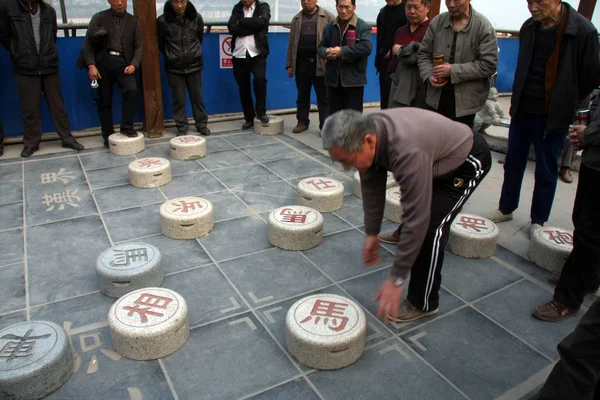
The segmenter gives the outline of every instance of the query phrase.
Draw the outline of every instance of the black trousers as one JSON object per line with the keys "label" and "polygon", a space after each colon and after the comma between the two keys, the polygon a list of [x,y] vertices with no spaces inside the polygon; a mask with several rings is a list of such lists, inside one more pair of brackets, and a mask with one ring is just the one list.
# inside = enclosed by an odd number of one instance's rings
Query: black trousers
{"label": "black trousers", "polygon": [[382,62],[381,69],[378,70],[379,74],[380,96],[380,108],[385,109],[389,108],[389,99],[391,84],[391,79],[389,79],[388,69],[389,63],[389,59],[383,59]]}
{"label": "black trousers", "polygon": [[342,87],[339,81],[337,87],[328,86],[329,112],[329,116],[336,112],[345,109],[352,109],[361,112],[363,111],[364,86],[348,87]]}
{"label": "black trousers", "polygon": [[296,62],[296,67],[295,80],[298,92],[297,103],[297,121],[304,123],[308,126],[310,125],[309,112],[310,114],[310,99],[311,89],[313,86],[316,94],[319,114],[319,128],[320,130],[329,114],[329,104],[327,90],[324,81],[324,76],[316,76],[316,59],[298,59]]}
{"label": "black trousers", "polygon": [[67,113],[64,104],[61,88],[59,74],[52,74],[31,76],[18,74],[15,76],[18,90],[24,128],[24,137],[23,141],[24,147],[33,148],[38,147],[42,136],[41,105],[41,95],[44,94],[49,108],[56,131],[63,143],[73,143],[75,140],[71,133],[70,125]]}
{"label": "black trousers", "polygon": [[186,88],[187,88],[192,106],[192,113],[195,121],[195,125],[198,130],[207,127],[208,119],[203,99],[202,90],[202,70],[187,74],[177,74],[167,72],[168,81],[172,90],[173,104],[173,118],[176,124],[177,129],[179,133],[187,132],[189,128],[186,112]]}
{"label": "black trousers", "polygon": [[459,117],[456,116],[456,106],[455,95],[454,90],[443,90],[440,99],[437,110],[427,105],[427,108],[433,111],[435,111],[443,115],[452,120],[463,123],[467,125],[472,129],[474,125],[475,114],[468,115]]}
{"label": "black trousers", "polygon": [[[256,116],[261,116],[266,114],[266,94],[267,90],[266,67],[266,59],[261,54],[255,57],[251,57],[247,54],[247,58],[239,58],[233,57],[233,68],[234,76],[238,85],[241,103],[245,120],[252,123]],[[255,77],[252,82],[256,101],[256,106],[253,105],[251,89],[251,74]]]}
{"label": "black trousers", "polygon": [[600,398],[600,299],[597,299],[580,321],[573,332],[560,342],[557,348],[561,359],[555,366],[538,395],[537,398],[543,400],[595,400]]}
{"label": "black trousers", "polygon": [[600,233],[598,229],[600,222],[600,171],[587,167],[582,164],[580,169],[579,178],[572,218],[575,227],[573,249],[563,268],[560,278],[555,290],[554,299],[559,302],[575,309],[579,309],[588,290],[599,287],[600,281]]}
{"label": "black trousers", "polygon": [[4,127],[2,121],[0,121],[0,153],[3,153],[4,145]]}
{"label": "black trousers", "polygon": [[99,116],[101,124],[102,135],[106,140],[114,131],[114,127],[112,111],[112,106],[113,86],[116,83],[122,93],[122,110],[120,126],[121,133],[134,133],[134,119],[137,103],[137,97],[138,93],[136,80],[134,75],[125,75],[124,70],[128,66],[124,58],[107,54],[100,61],[96,66],[102,78],[98,80],[99,86]]}
{"label": "black trousers", "polygon": [[428,231],[418,256],[411,270],[411,274],[408,293],[408,298],[411,303],[422,310],[429,311],[437,309],[439,304],[439,291],[441,283],[441,271],[444,258],[444,250],[448,241],[451,223],[476,188],[489,171],[491,167],[491,154],[486,140],[479,133],[474,133],[474,143],[467,160],[458,168],[450,174],[442,178],[434,179],[431,207],[431,216]]}

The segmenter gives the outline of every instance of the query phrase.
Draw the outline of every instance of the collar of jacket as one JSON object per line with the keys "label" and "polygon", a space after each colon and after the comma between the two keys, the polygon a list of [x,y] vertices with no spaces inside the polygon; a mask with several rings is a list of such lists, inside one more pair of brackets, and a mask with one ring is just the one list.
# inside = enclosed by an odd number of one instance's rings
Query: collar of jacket
{"label": "collar of jacket", "polygon": [[[26,6],[26,1],[24,0],[16,0],[16,1],[22,8],[24,10],[29,13],[29,11],[27,7]],[[37,1],[39,9],[41,10],[45,9],[48,5],[43,1],[41,0],[39,0]]]}
{"label": "collar of jacket", "polygon": [[[466,27],[461,30],[461,32],[467,32],[471,29],[473,17],[476,13],[475,9],[470,5],[469,6],[470,8],[469,21]],[[447,12],[442,15],[447,19],[443,21],[443,27],[453,29],[451,16],[449,12]]]}
{"label": "collar of jacket", "polygon": [[[567,12],[567,20],[563,34],[564,35],[570,35],[574,36],[577,34],[579,26],[578,21],[578,12],[569,4],[565,2],[562,2],[563,6],[569,8],[564,12]],[[530,17],[524,24],[523,28],[534,30],[537,30],[541,26],[541,22],[535,21]]]}
{"label": "collar of jacket", "polygon": [[[244,12],[243,11],[245,7],[241,0],[233,7],[240,11]],[[255,0],[254,5],[253,3],[254,11],[259,7],[261,3],[259,0]]]}
{"label": "collar of jacket", "polygon": [[[358,17],[355,12],[349,21],[348,24],[348,26],[352,26],[355,28],[356,28],[358,21]],[[336,16],[334,21],[334,25],[338,25],[339,27],[339,17]]]}
{"label": "collar of jacket", "polygon": [[[317,9],[316,13],[317,13],[319,17],[324,17],[326,16],[325,11],[324,9],[318,6],[317,5]],[[300,19],[305,11],[302,10],[294,16],[293,20]]]}
{"label": "collar of jacket", "polygon": [[[177,16],[177,15],[171,3],[171,1],[167,1],[164,6],[164,11],[165,19],[169,22],[174,22]],[[190,0],[188,3],[186,9],[184,13],[184,18],[185,18],[191,21],[195,20],[197,15],[197,11],[195,7]]]}

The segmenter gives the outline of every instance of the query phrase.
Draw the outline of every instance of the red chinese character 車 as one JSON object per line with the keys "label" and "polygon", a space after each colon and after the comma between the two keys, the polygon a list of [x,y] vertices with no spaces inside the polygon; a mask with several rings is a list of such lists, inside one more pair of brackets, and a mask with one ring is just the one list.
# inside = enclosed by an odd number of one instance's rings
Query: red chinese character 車
{"label": "red chinese character \u8eca", "polygon": [[296,212],[294,211],[290,208],[285,208],[279,213],[282,217],[282,222],[297,223],[306,223],[307,216],[312,212],[308,210],[305,214],[301,211]]}

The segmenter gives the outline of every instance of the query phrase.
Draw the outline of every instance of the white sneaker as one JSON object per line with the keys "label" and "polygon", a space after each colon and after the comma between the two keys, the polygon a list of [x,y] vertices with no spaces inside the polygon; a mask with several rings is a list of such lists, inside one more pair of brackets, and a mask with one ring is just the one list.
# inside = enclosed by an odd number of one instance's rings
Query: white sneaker
{"label": "white sneaker", "polygon": [[484,217],[495,223],[509,221],[513,220],[513,213],[504,214],[499,210],[494,210],[494,211],[488,214],[489,215],[484,215]]}

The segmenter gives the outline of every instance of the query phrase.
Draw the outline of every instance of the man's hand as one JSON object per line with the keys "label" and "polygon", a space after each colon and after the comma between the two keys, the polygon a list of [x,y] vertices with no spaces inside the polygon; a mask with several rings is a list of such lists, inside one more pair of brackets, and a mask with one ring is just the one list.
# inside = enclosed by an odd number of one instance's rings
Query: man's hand
{"label": "man's hand", "polygon": [[447,85],[448,81],[447,79],[444,83],[440,84],[437,82],[437,78],[433,75],[429,77],[429,83],[430,83],[432,87],[439,88],[441,88]]}
{"label": "man's hand", "polygon": [[364,264],[368,267],[372,267],[378,264],[380,260],[379,252],[380,246],[380,241],[376,235],[370,235],[366,238],[363,250],[363,258]]}
{"label": "man's hand", "polygon": [[577,151],[582,149],[585,145],[584,140],[584,131],[587,126],[581,125],[570,125],[568,137],[571,144]]}
{"label": "man's hand", "polygon": [[331,47],[326,50],[326,55],[328,59],[335,59],[341,57],[342,53],[342,51],[341,47],[337,46],[338,47]]}
{"label": "man's hand", "polygon": [[88,65],[88,75],[90,80],[96,80],[101,79],[100,73],[99,72],[95,65]]}
{"label": "man's hand", "polygon": [[451,64],[447,63],[440,65],[434,67],[433,72],[433,76],[437,78],[450,77],[451,75]]}
{"label": "man's hand", "polygon": [[293,77],[292,68],[293,67],[288,67],[287,70],[287,74],[289,78],[292,78]]}
{"label": "man's hand", "polygon": [[388,316],[396,318],[398,317],[400,300],[402,295],[402,285],[396,286],[394,282],[396,280],[392,277],[390,277],[382,284],[374,300],[379,302],[377,317],[383,319],[384,323],[388,323]]}
{"label": "man's hand", "polygon": [[398,56],[402,47],[401,45],[397,44],[395,45],[394,45],[392,49],[392,53],[397,56]]}
{"label": "man's hand", "polygon": [[124,73],[127,75],[133,74],[136,70],[136,67],[132,65],[129,65],[125,68]]}
{"label": "man's hand", "polygon": [[391,52],[389,49],[384,58],[387,59],[391,58],[390,57]]}

